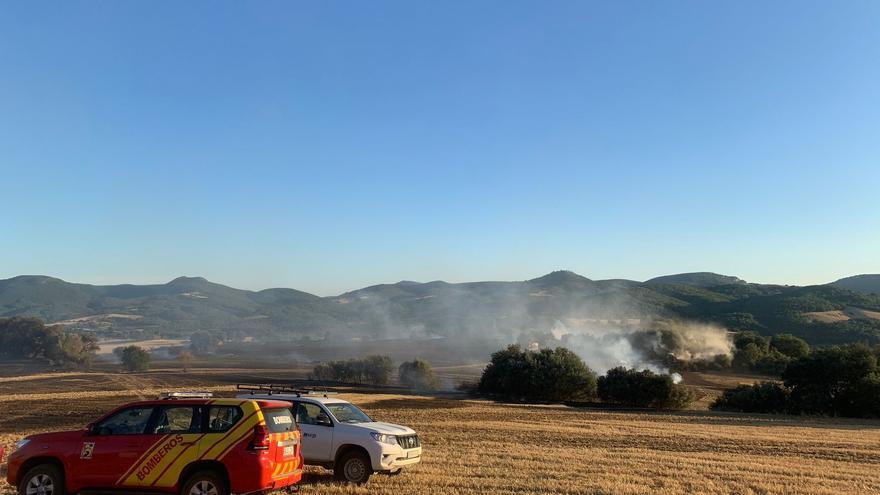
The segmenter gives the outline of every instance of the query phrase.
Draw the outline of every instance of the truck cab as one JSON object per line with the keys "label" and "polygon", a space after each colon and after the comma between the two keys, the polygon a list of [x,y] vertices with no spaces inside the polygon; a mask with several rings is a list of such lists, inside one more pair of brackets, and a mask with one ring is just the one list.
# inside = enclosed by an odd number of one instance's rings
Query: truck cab
{"label": "truck cab", "polygon": [[237,397],[264,400],[281,400],[292,404],[291,411],[301,429],[302,437],[302,452],[305,464],[318,465],[333,470],[337,479],[359,484],[366,483],[373,472],[400,474],[404,468],[420,463],[422,451],[421,442],[414,430],[405,426],[375,421],[355,405],[328,392],[317,392],[276,385],[239,385],[239,389],[249,392]]}

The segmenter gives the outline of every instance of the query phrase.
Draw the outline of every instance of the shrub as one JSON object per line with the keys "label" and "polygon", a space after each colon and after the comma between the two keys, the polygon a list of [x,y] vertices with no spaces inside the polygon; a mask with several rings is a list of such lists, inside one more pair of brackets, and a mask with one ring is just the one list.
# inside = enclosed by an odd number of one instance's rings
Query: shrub
{"label": "shrub", "polygon": [[565,401],[589,399],[595,396],[596,388],[596,376],[577,355],[565,348],[545,349],[538,351],[524,351],[517,345],[511,345],[505,349],[494,353],[489,364],[483,372],[478,387],[480,393],[519,399],[560,402]]}
{"label": "shrub", "polygon": [[143,372],[148,370],[150,365],[151,357],[147,351],[140,347],[135,345],[131,345],[123,348],[120,352],[121,361],[123,366],[127,371],[136,372]]}
{"label": "shrub", "polygon": [[790,412],[790,390],[777,382],[762,382],[754,385],[744,385],[728,390],[711,405],[712,409],[726,411],[760,413],[783,414]]}
{"label": "shrub", "polygon": [[618,367],[610,370],[603,376],[598,378],[598,395],[604,401],[634,407],[647,407],[665,409],[679,409],[687,407],[694,399],[693,393],[683,385],[675,384],[671,376],[657,374],[647,370],[640,371]]}
{"label": "shrub", "polygon": [[420,359],[416,359],[411,362],[403,362],[398,369],[399,379],[402,385],[417,391],[431,391],[437,389],[439,385],[439,381],[434,375],[429,363]]}

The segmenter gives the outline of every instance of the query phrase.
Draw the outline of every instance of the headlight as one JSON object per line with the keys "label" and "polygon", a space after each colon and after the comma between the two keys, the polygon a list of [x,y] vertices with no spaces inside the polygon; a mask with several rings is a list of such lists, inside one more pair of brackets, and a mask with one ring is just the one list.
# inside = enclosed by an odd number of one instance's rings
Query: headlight
{"label": "headlight", "polygon": [[14,450],[17,450],[22,448],[27,445],[30,441],[31,440],[26,438],[24,439],[19,440],[13,445],[15,446]]}
{"label": "headlight", "polygon": [[371,436],[377,441],[388,444],[393,445],[397,445],[397,440],[396,436],[392,435],[383,434],[375,432],[371,432]]}

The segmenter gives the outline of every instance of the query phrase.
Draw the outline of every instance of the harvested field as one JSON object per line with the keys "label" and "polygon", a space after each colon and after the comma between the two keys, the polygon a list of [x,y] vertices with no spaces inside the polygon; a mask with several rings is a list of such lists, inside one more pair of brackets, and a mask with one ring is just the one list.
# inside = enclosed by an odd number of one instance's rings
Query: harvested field
{"label": "harvested field", "polygon": [[[328,471],[311,467],[302,484],[302,493],[418,494],[425,493],[502,494],[544,493],[579,494],[709,493],[714,494],[811,494],[880,493],[880,422],[724,414],[699,411],[664,413],[613,411],[552,406],[502,404],[460,398],[354,393],[341,395],[361,405],[376,419],[410,425],[422,435],[425,449],[424,462],[400,477],[374,476],[366,487],[344,486],[333,481]],[[184,374],[169,371],[139,375],[75,373],[0,379],[0,442],[8,448],[17,438],[39,431],[81,427],[112,406],[168,388],[183,387],[232,392],[231,382],[243,374],[252,380],[279,379],[280,374],[261,377],[254,372],[218,371]],[[5,484],[0,490],[3,495],[14,493]],[[701,375],[707,384],[714,383],[710,376]]]}

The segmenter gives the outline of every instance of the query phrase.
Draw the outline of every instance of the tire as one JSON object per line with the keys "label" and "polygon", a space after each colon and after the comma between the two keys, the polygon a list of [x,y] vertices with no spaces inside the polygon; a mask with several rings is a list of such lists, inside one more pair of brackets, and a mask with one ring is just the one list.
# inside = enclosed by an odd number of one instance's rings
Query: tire
{"label": "tire", "polygon": [[352,451],[342,456],[334,467],[334,474],[337,479],[343,481],[356,484],[366,484],[373,472],[369,457],[365,453],[358,451]]}
{"label": "tire", "polygon": [[28,470],[22,478],[18,488],[19,495],[65,495],[65,483],[64,476],[60,468],[51,464],[41,464]]}
{"label": "tire", "polygon": [[207,471],[199,471],[191,475],[183,485],[180,494],[183,495],[229,495],[229,488],[224,477],[215,471],[205,470]]}

